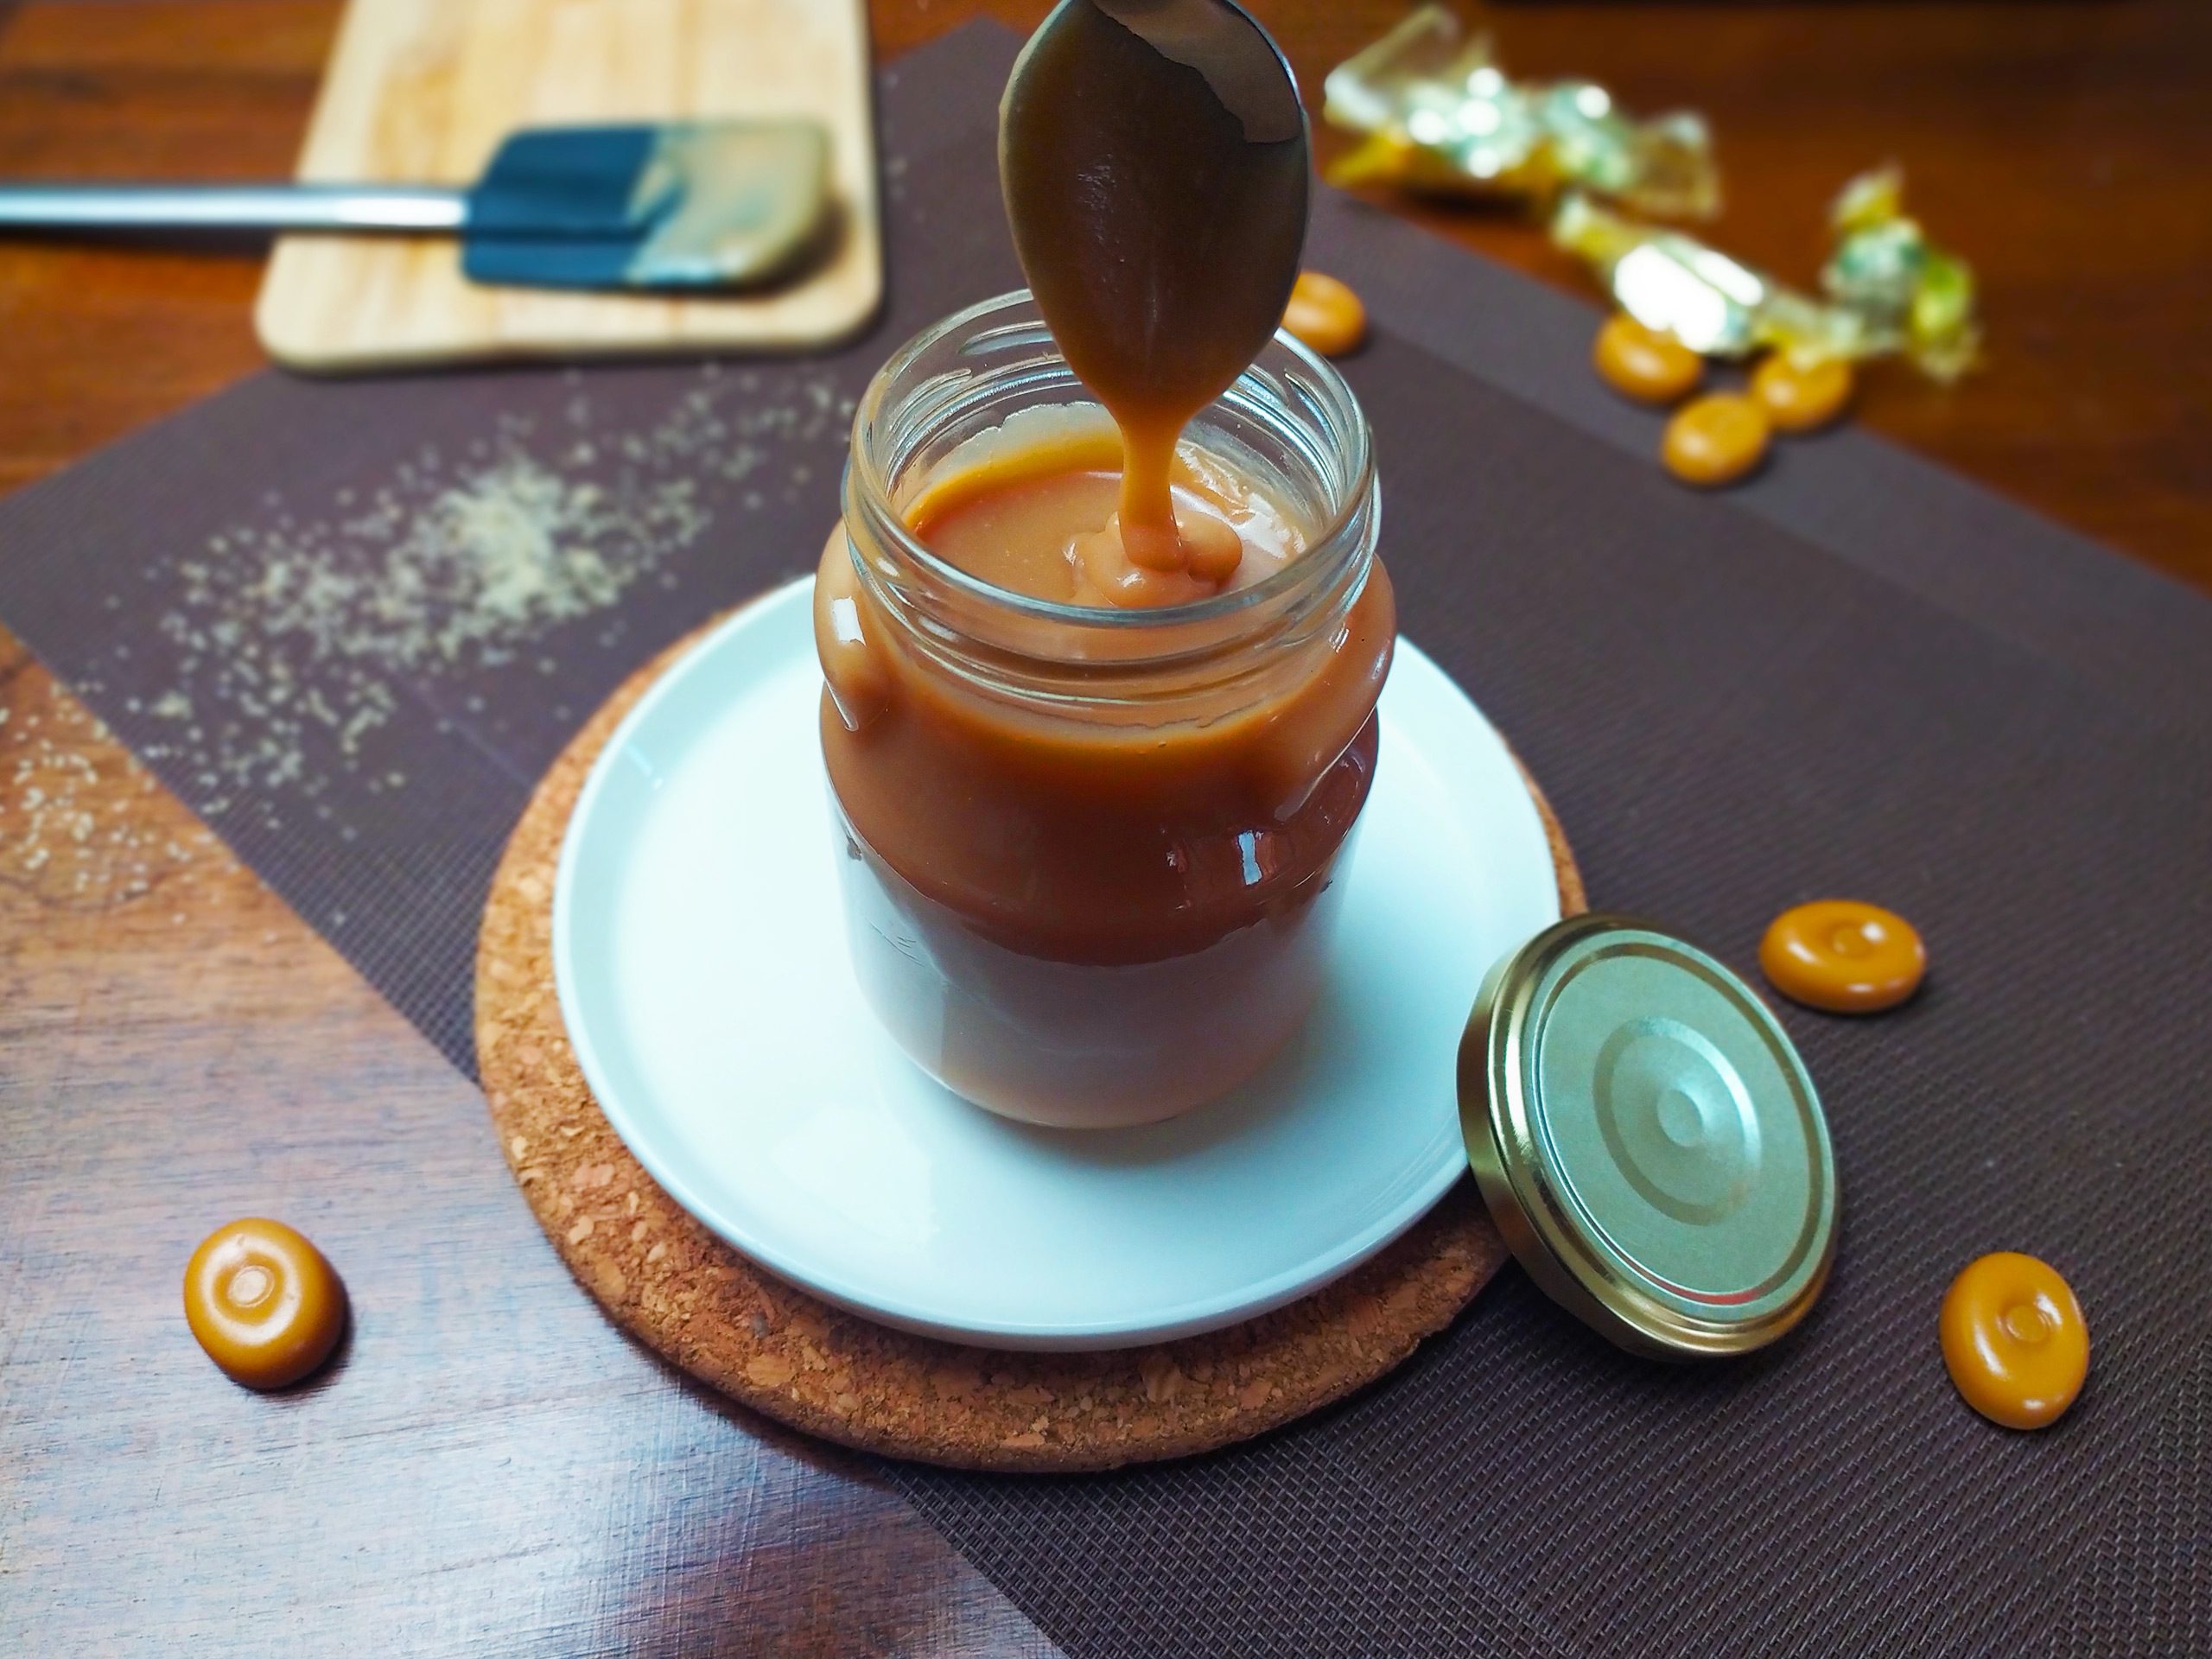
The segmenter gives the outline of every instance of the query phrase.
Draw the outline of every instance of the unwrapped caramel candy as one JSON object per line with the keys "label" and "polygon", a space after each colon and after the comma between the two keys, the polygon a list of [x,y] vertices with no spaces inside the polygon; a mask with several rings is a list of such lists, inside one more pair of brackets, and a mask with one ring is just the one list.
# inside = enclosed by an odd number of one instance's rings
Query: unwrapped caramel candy
{"label": "unwrapped caramel candy", "polygon": [[1304,270],[1298,276],[1281,323],[1287,332],[1322,355],[1334,357],[1353,352],[1364,340],[1367,325],[1365,307],[1355,291],[1341,280],[1318,271]]}
{"label": "unwrapped caramel candy", "polygon": [[1836,420],[1848,406],[1853,390],[1854,374],[1847,359],[1824,357],[1802,362],[1786,352],[1775,352],[1764,359],[1752,373],[1750,390],[1777,429],[1795,434],[1815,430]]}
{"label": "unwrapped caramel candy", "polygon": [[1904,918],[1879,906],[1857,900],[1826,899],[1797,906],[1780,914],[1770,925],[1759,947],[1762,969],[1777,989],[1798,1002],[1830,1012],[1853,1014],[1877,1013],[1907,1001],[1919,988],[1927,968],[1927,951],[1919,933]]}
{"label": "unwrapped caramel candy", "polygon": [[1662,457],[1669,470],[1683,481],[1702,487],[1717,487],[1743,478],[1758,467],[1767,453],[1771,429],[1763,408],[1751,398],[1734,392],[1714,392],[1685,404],[1669,422],[1662,437]]}
{"label": "unwrapped caramel candy", "polygon": [[262,1391],[286,1388],[315,1370],[329,1357],[344,1330],[348,1306],[344,1287],[328,1262],[308,1239],[283,1223],[251,1217],[219,1228],[199,1244],[188,1265],[183,1283],[184,1310],[194,1336],[219,1369],[237,1383]]}
{"label": "unwrapped caramel candy", "polygon": [[2044,1262],[2019,1252],[2000,1251],[1979,1257],[1959,1274],[1946,1294],[1940,1313],[1940,1340],[1948,1370],[1961,1395],[1980,1414],[2006,1427],[2030,1430],[2048,1427],[2071,1408],[2085,1381],[2089,1353],[2086,1321],[2074,1293],[2063,1276]]}
{"label": "unwrapped caramel candy", "polygon": [[1704,375],[1705,360],[1671,335],[1652,330],[1625,314],[1617,314],[1602,327],[1593,347],[1593,363],[1602,378],[1624,396],[1642,403],[1662,405],[1673,404],[1696,388]]}

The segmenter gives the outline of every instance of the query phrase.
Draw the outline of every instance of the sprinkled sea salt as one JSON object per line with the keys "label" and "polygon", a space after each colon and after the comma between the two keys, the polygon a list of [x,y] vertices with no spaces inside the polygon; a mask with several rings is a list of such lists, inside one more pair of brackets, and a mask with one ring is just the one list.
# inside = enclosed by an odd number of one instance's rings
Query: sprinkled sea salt
{"label": "sprinkled sea salt", "polygon": [[[680,588],[679,557],[698,546],[714,524],[715,501],[760,507],[761,491],[739,484],[796,485],[834,470],[854,405],[819,376],[771,396],[754,371],[700,373],[645,424],[620,430],[594,403],[588,377],[576,376],[554,431],[515,416],[454,449],[426,448],[332,493],[319,511],[270,496],[252,520],[226,526],[173,566],[176,595],[160,623],[178,654],[174,683],[147,700],[147,710],[175,728],[161,747],[172,775],[198,778],[197,808],[214,816],[242,792],[322,796],[337,772],[359,772],[376,793],[404,788],[407,779],[375,742],[404,704],[427,696],[444,732],[453,718],[491,715],[479,677],[505,669],[556,677],[568,652],[620,649],[626,635],[619,603],[640,582]],[[576,634],[570,625],[611,612],[599,628]]]}

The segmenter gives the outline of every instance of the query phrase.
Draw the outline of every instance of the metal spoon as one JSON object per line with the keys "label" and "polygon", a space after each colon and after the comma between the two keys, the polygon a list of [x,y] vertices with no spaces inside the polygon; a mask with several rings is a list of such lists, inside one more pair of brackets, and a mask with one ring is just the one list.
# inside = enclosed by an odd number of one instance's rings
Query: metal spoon
{"label": "metal spoon", "polygon": [[1278,328],[1299,267],[1311,195],[1307,120],[1285,58],[1261,26],[1231,0],[1063,0],[1027,42],[1007,83],[1000,113],[1001,183],[1018,255],[1043,315],[1070,365],[1122,425],[1125,453],[1121,524],[1132,558],[1154,568],[1181,568],[1167,483],[1176,436],[1192,416],[1226,390]]}

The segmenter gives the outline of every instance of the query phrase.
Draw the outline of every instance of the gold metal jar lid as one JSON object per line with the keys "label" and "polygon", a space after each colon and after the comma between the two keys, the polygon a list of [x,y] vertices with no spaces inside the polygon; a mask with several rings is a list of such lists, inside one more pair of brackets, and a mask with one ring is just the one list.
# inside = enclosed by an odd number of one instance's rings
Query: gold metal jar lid
{"label": "gold metal jar lid", "polygon": [[1776,1339],[1803,1317],[1822,1289],[1833,1257],[1838,1218],[1837,1184],[1829,1135],[1812,1079],[1776,1018],[1743,981],[1710,957],[1650,925],[1625,917],[1589,913],[1557,923],[1505,957],[1488,975],[1459,1052],[1458,1095],[1466,1150],[1491,1215],[1519,1260],[1554,1299],[1624,1349],[1670,1359],[1743,1353]]}

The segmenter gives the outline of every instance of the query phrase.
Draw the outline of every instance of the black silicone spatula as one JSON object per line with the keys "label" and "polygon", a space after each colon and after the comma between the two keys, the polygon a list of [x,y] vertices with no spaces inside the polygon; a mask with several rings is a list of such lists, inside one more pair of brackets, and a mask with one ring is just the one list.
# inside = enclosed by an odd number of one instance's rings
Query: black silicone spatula
{"label": "black silicone spatula", "polygon": [[825,240],[831,226],[828,134],[810,120],[579,126],[520,130],[503,143],[480,181],[469,189],[386,185],[286,184],[263,186],[0,186],[0,234],[52,231],[258,231],[453,234],[461,238],[465,273],[479,283],[593,289],[701,290],[755,286],[788,275]]}

